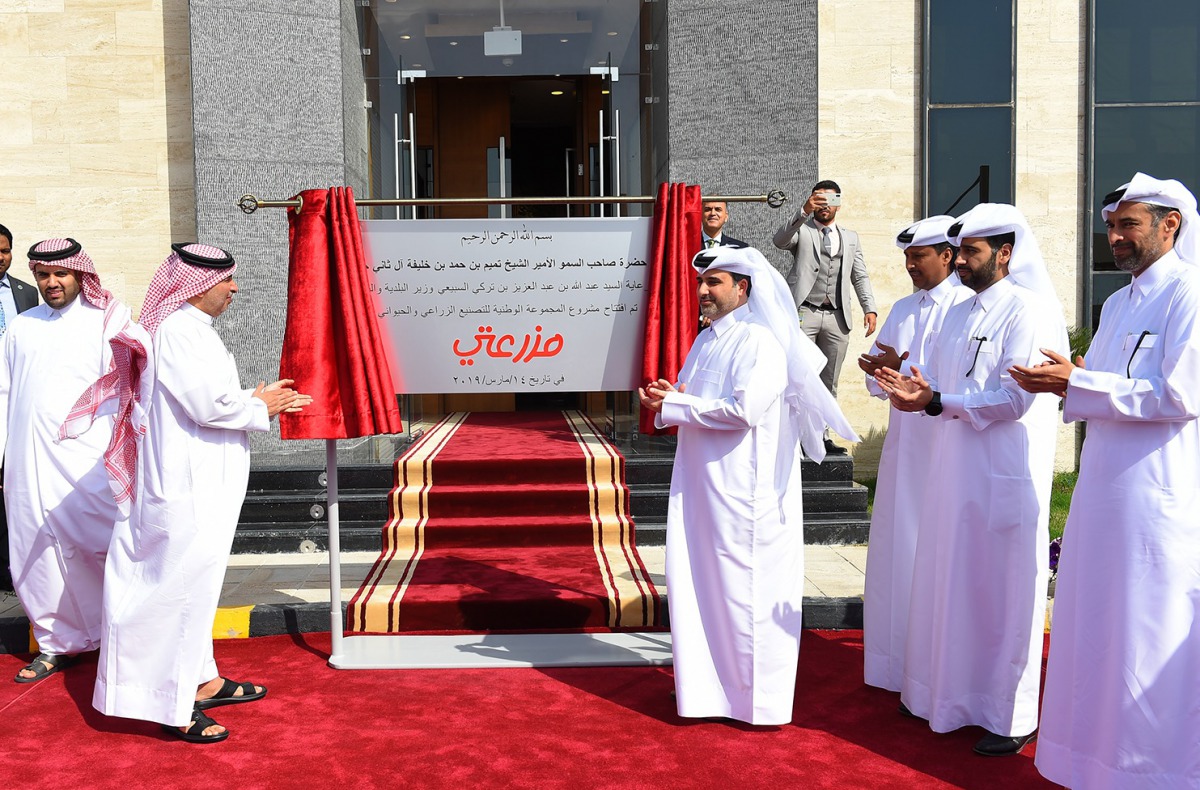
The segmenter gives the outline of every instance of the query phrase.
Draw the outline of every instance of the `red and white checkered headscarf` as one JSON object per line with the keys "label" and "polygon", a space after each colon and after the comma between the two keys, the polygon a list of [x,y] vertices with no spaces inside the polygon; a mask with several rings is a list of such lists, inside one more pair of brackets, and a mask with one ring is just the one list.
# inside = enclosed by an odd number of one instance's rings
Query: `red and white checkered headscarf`
{"label": "red and white checkered headscarf", "polygon": [[122,328],[109,342],[113,355],[107,372],[83,393],[69,411],[59,430],[59,441],[78,437],[90,428],[101,405],[116,396],[119,400],[112,438],[103,455],[115,500],[120,505],[132,499],[134,494],[136,463],[136,439],[146,430],[140,404],[142,389],[151,383],[153,376],[145,374],[152,363],[149,353],[149,338],[132,322],[130,311],[102,286],[93,261],[75,240],[68,238],[42,240],[29,249],[29,262],[31,271],[41,264],[65,268],[79,273],[82,293],[87,301],[104,311],[104,330],[107,335],[111,321],[118,321]]}
{"label": "red and white checkered headscarf", "polygon": [[153,337],[162,321],[189,299],[204,293],[234,273],[237,265],[229,253],[217,247],[197,243],[172,245],[173,251],[158,268],[149,286],[143,305],[139,323]]}
{"label": "red and white checkered headscarf", "polygon": [[219,248],[198,244],[172,244],[173,252],[159,268],[151,282],[143,306],[140,325],[129,322],[121,332],[109,341],[114,355],[109,371],[86,390],[69,413],[59,432],[60,440],[78,436],[91,425],[101,404],[115,397],[119,403],[111,442],[105,453],[105,461],[116,503],[124,510],[127,503],[136,498],[137,441],[146,431],[146,414],[154,382],[153,357],[151,349],[153,335],[162,321],[188,299],[203,293],[233,273],[235,265],[231,256]]}
{"label": "red and white checkered headscarf", "polygon": [[104,454],[105,464],[115,501],[120,507],[136,498],[137,440],[146,433],[146,412],[154,384],[154,371],[150,337],[138,324],[129,321],[122,331],[108,341],[113,354],[109,370],[83,393],[69,412],[59,431],[59,441],[78,437],[91,426],[101,405],[113,397],[118,399],[112,436]]}
{"label": "red and white checkered headscarf", "polygon": [[[103,288],[93,262],[78,242],[70,238],[55,238],[41,241],[33,245],[29,251],[29,267],[32,272],[39,264],[60,266],[80,273],[82,292],[89,302],[99,308],[107,310],[111,304],[116,301],[111,293]],[[109,317],[106,313],[106,323]]]}

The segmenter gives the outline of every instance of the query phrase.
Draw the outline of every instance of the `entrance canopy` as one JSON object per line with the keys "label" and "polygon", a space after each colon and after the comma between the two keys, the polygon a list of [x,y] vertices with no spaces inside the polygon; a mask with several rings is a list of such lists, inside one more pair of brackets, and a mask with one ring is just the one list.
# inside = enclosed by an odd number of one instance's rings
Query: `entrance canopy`
{"label": "entrance canopy", "polygon": [[[665,134],[665,116],[654,96],[655,74],[665,75],[665,47],[651,35],[665,39],[664,8],[638,0],[492,0],[379,0],[357,8],[366,98],[368,190],[359,189],[360,196],[383,198],[638,195],[650,191],[659,162],[647,161],[646,154],[665,155],[665,141],[648,142]],[[473,206],[373,213],[372,219],[503,217],[501,208]],[[524,207],[522,216],[613,216],[618,207],[599,204],[587,207]]]}
{"label": "entrance canopy", "polygon": [[624,73],[637,74],[641,57],[640,28],[643,0],[412,0],[381,0],[361,9],[363,36],[373,43],[372,57],[379,70],[367,75],[383,79],[395,70],[420,72],[429,77],[551,75],[574,75],[594,73],[593,68],[614,66]]}

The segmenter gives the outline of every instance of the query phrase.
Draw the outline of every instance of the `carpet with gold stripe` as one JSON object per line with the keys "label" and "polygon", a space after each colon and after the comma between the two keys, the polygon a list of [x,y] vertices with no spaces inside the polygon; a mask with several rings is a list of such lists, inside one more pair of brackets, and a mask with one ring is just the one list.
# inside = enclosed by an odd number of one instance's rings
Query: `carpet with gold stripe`
{"label": "carpet with gold stripe", "polygon": [[395,484],[389,498],[389,519],[382,529],[382,552],[347,607],[348,633],[387,633],[550,630],[652,630],[660,627],[660,597],[638,555],[624,474],[624,459],[582,412],[567,411],[551,413],[453,413],[429,430],[395,463]]}

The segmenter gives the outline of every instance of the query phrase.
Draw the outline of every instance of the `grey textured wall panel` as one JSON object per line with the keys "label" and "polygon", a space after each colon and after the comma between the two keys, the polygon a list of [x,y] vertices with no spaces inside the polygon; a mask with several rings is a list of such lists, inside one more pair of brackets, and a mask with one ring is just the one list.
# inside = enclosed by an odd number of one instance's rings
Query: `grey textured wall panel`
{"label": "grey textured wall panel", "polygon": [[353,188],[356,195],[370,196],[368,183],[370,150],[368,112],[364,105],[366,99],[364,63],[355,5],[343,1],[340,21],[341,31],[341,67],[344,139],[345,143],[344,158],[346,169],[345,183]]}
{"label": "grey textured wall panel", "polygon": [[[286,307],[287,235],[286,215],[281,209],[264,209],[247,217],[234,204],[244,192],[275,200],[307,189],[346,184],[344,125],[342,7],[338,0],[311,0],[305,3],[259,2],[249,11],[244,3],[201,1],[190,4],[194,118],[197,229],[198,239],[230,249],[240,264],[237,276],[240,292],[229,312],[215,324],[237,361],[244,386],[277,375]],[[252,437],[257,466],[295,465],[300,457],[312,455],[304,446],[282,442],[273,434]]]}
{"label": "grey textured wall panel", "polygon": [[337,20],[341,13],[337,0],[254,0],[250,3],[245,0],[190,0],[189,4],[193,11],[197,9],[227,9],[244,13],[249,5],[253,5],[255,12],[302,18]]}
{"label": "grey textured wall panel", "polygon": [[340,20],[198,7],[192,6],[192,29],[194,125],[197,159],[223,158],[286,161],[299,164],[342,160],[342,46]]}
{"label": "grey textured wall panel", "polygon": [[[706,194],[758,193],[779,187],[794,199],[804,197],[817,179],[817,0],[793,2],[762,2],[758,0],[729,0],[717,6],[701,0],[670,0],[668,30],[670,180],[701,184]],[[777,265],[790,259],[770,244],[774,229],[798,208],[795,201],[776,211],[762,204],[731,205],[728,232],[758,247]]]}

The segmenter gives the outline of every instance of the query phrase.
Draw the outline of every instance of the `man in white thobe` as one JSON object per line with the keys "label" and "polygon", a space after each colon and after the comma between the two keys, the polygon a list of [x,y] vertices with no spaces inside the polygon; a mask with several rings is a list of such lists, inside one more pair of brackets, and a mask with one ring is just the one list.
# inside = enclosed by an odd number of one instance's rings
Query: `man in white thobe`
{"label": "man in white thobe", "polygon": [[1063,539],[1036,766],[1047,779],[1072,788],[1200,788],[1200,450],[1200,226],[1196,198],[1181,183],[1140,174],[1104,200],[1103,214],[1117,267],[1134,275],[1131,283],[1108,298],[1086,357],[1075,365],[1059,354],[1043,365],[1015,369],[1014,378],[1031,391],[1065,394],[1064,420],[1087,420],[1087,434]]}
{"label": "man in white thobe", "polygon": [[29,251],[30,266],[45,303],[15,316],[5,333],[0,371],[0,446],[4,446],[4,493],[8,519],[11,569],[15,590],[29,619],[41,653],[15,676],[18,683],[36,682],[65,666],[74,655],[98,648],[101,622],[100,601],[106,550],[119,514],[103,458],[112,436],[113,422],[111,411],[95,420],[87,431],[70,439],[60,435],[60,429],[81,392],[108,370],[112,357],[108,341],[128,324],[131,312],[102,288],[92,260],[74,239],[50,239],[34,245]]}
{"label": "man in white thobe", "polygon": [[[867,557],[863,613],[864,677],[867,684],[897,692],[901,690],[913,568],[926,482],[932,471],[927,462],[935,422],[922,414],[909,413],[890,407],[888,429],[880,458]],[[861,355],[858,366],[866,373],[866,387],[873,396],[886,399],[888,394],[876,383],[874,372],[884,367],[900,371],[905,363],[925,370],[948,309],[973,295],[971,290],[962,285],[954,269],[955,250],[944,235],[956,218],[942,215],[926,218],[905,229],[897,236],[897,246],[904,250],[905,267],[917,291],[895,302],[870,353]]]}
{"label": "man in white thobe", "polygon": [[712,322],[697,338],[684,363],[676,386],[662,379],[639,390],[642,406],[657,412],[658,426],[680,426],[669,504],[666,564],[678,713],[685,717],[727,717],[758,725],[778,725],[791,721],[802,619],[803,559],[801,444],[818,461],[825,455],[821,435],[827,423],[848,438],[854,436],[819,377],[824,356],[798,329],[793,298],[782,277],[754,248],[716,247],[695,256],[701,314]]}
{"label": "man in white thobe", "polygon": [[155,377],[149,403],[145,437],[138,455],[139,484],[130,519],[114,533],[105,574],[103,643],[92,705],[104,714],[160,722],[166,732],[190,742],[222,741],[230,733],[205,713],[209,708],[260,699],[267,689],[248,683],[237,683],[221,678],[213,655],[212,626],[249,473],[248,430],[268,431],[270,418],[283,409],[301,407],[306,400],[283,381],[242,390],[234,361],[211,324],[237,294],[232,257],[219,248],[198,244],[176,244],[151,281],[140,322],[153,339]]}
{"label": "man in white thobe", "polygon": [[976,295],[950,309],[944,321],[926,376],[915,366],[910,377],[884,367],[876,378],[899,410],[923,412],[938,423],[928,462],[931,470],[921,517],[928,525],[918,535],[902,687],[902,711],[927,719],[936,733],[976,724],[987,731],[974,750],[986,756],[1015,755],[1036,736],[1048,570],[1048,514],[1054,455],[1057,400],[1051,394],[1033,395],[1017,387],[1008,370],[1041,358],[1041,349],[1067,351],[1065,326],[1036,241],[1020,211],[1006,204],[981,204],[962,216],[947,232],[948,241],[960,247],[955,266],[963,283]]}

